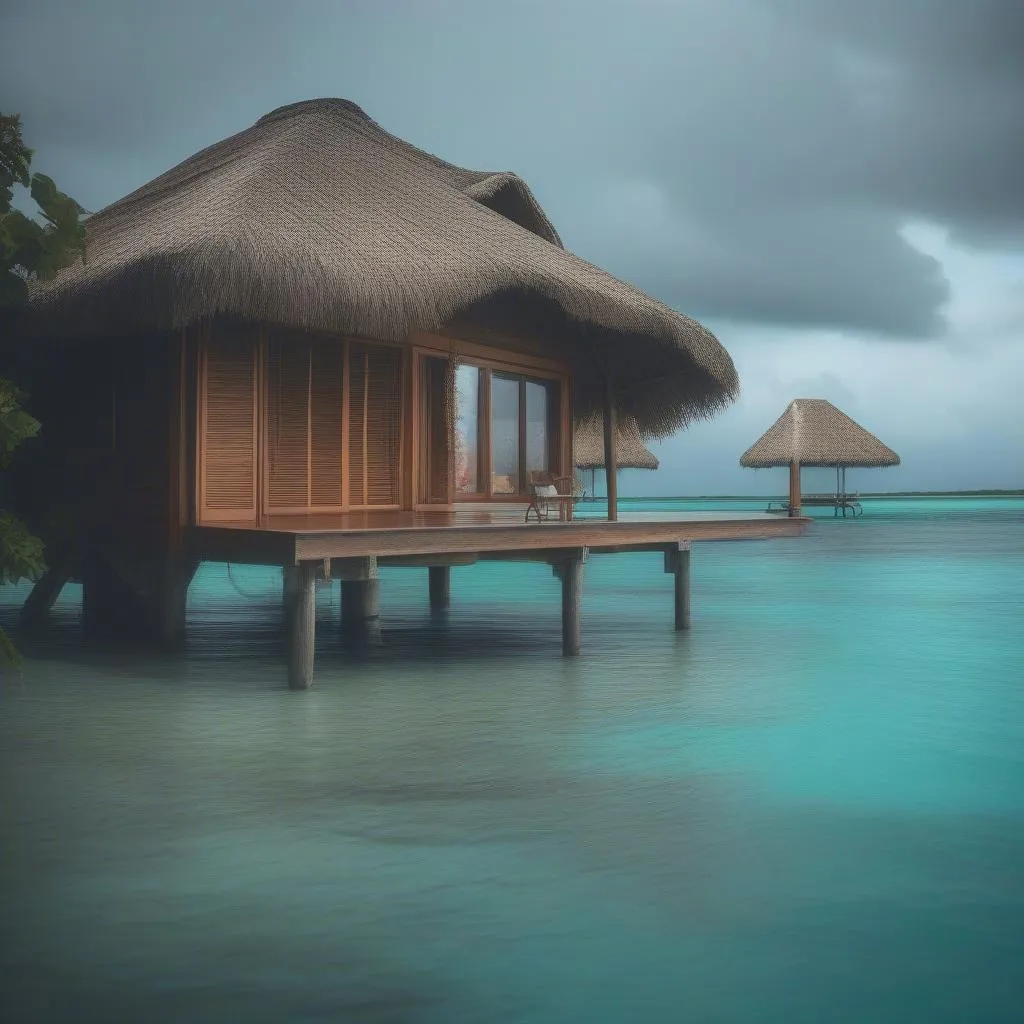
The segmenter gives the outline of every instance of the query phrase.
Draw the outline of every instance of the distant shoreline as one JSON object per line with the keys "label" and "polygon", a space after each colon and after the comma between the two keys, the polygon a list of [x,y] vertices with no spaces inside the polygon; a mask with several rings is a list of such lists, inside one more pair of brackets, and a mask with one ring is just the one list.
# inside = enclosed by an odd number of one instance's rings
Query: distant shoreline
{"label": "distant shoreline", "polygon": [[[887,492],[859,492],[859,498],[909,498],[952,497],[1024,497],[1024,489],[1010,490],[998,490],[923,491]],[[778,500],[779,494],[763,495],[721,495],[624,497],[623,500],[640,501],[689,500]]]}

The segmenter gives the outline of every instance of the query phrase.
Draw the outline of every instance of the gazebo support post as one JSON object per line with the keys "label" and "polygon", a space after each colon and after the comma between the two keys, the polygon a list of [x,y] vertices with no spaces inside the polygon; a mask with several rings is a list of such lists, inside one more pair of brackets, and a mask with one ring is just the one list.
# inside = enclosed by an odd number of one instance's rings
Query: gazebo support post
{"label": "gazebo support post", "polygon": [[789,473],[789,490],[788,513],[790,517],[799,517],[801,514],[801,496],[800,463],[794,460],[790,462]]}
{"label": "gazebo support post", "polygon": [[609,374],[605,373],[604,443],[606,481],[608,508],[608,521],[617,521],[617,445],[616,412],[612,381]]}

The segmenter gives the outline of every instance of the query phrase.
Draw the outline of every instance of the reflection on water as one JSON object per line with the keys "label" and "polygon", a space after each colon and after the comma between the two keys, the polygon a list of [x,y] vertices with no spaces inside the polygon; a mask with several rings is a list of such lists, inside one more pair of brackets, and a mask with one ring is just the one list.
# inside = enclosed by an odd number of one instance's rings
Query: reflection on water
{"label": "reflection on water", "polygon": [[[543,567],[486,565],[453,571],[453,609],[445,622],[427,615],[425,571],[384,573],[382,645],[354,655],[339,643],[336,590],[320,592],[317,688],[303,695],[284,691],[279,577],[264,570],[205,566],[191,596],[188,650],[173,661],[82,648],[71,587],[47,636],[28,644],[25,674],[0,682],[0,825],[3,829],[0,1018],[5,1021],[789,1021],[1015,1021],[1024,993],[1017,964],[1024,934],[1024,502],[993,509],[935,504],[818,525],[805,538],[696,547],[692,632],[671,632],[671,581],[654,555],[593,558],[586,571],[584,654],[577,662],[560,659],[558,584]],[[0,592],[10,622],[16,593]]]}

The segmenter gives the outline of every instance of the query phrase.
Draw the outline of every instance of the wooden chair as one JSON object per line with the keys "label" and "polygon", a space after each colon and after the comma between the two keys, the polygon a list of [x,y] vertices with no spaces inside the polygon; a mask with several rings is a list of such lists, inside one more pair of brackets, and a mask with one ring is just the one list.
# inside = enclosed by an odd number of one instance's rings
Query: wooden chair
{"label": "wooden chair", "polygon": [[525,521],[529,523],[531,513],[534,514],[538,523],[549,519],[553,511],[558,512],[558,519],[563,521],[572,519],[574,506],[582,495],[582,489],[577,479],[572,476],[559,476],[548,471],[533,471],[530,475],[530,486],[531,500],[526,513]]}

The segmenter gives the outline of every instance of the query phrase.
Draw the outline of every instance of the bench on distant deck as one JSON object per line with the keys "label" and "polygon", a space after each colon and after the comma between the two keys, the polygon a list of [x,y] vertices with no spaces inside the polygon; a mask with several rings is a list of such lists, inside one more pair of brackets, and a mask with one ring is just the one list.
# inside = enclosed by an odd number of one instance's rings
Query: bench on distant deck
{"label": "bench on distant deck", "polygon": [[[801,507],[833,507],[835,517],[841,513],[844,519],[849,511],[854,517],[863,514],[863,509],[857,493],[851,494],[843,493],[839,494],[815,494],[803,495],[801,499]],[[790,507],[788,500],[770,502],[766,512],[772,513],[789,513]]]}

